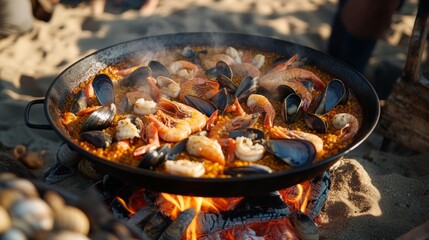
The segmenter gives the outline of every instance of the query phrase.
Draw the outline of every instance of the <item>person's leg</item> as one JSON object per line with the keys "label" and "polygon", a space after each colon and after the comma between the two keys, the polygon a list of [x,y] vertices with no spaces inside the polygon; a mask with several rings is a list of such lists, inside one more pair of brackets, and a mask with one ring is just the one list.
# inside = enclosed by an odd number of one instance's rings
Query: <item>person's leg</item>
{"label": "person's leg", "polygon": [[28,31],[32,28],[33,20],[32,8],[30,0],[0,0],[0,38],[15,34],[20,34]]}
{"label": "person's leg", "polygon": [[401,0],[341,0],[332,27],[331,36],[328,43],[328,54],[329,54],[345,62],[355,68],[360,72],[364,72],[369,59],[379,37],[381,37],[390,25],[391,18],[394,12],[400,5]]}

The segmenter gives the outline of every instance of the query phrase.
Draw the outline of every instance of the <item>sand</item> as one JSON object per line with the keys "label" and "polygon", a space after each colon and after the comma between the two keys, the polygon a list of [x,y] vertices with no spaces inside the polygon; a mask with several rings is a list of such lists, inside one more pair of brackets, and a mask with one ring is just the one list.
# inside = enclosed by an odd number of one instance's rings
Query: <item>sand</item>
{"label": "sand", "polygon": [[[55,155],[61,141],[53,131],[32,129],[25,126],[23,118],[25,106],[31,100],[43,98],[47,89],[58,74],[71,64],[84,56],[97,50],[120,42],[146,36],[180,32],[211,31],[248,33],[278,38],[298,43],[324,52],[330,32],[330,23],[335,12],[337,0],[299,0],[279,1],[235,0],[161,1],[154,14],[148,17],[140,16],[137,11],[129,10],[120,15],[108,13],[96,18],[92,17],[90,7],[84,3],[76,6],[57,5],[49,22],[35,21],[33,29],[28,33],[18,36],[12,36],[0,40],[0,143],[9,148],[22,144],[35,151],[45,150],[44,167],[48,167],[55,159]],[[428,154],[405,151],[399,148],[389,153],[379,151],[382,137],[376,130],[365,143],[349,154],[332,169],[333,181],[332,189],[327,202],[318,220],[322,239],[393,239],[405,233],[429,219],[429,181]],[[376,48],[368,69],[364,74],[371,80],[378,63],[387,62],[401,70],[406,58],[406,52],[416,10],[416,1],[408,1],[401,11],[396,14],[389,32]],[[47,123],[41,106],[35,106],[31,113],[31,121],[35,123]],[[84,188],[88,186],[83,180],[71,188]],[[37,177],[42,178],[42,169],[33,171]],[[79,189],[69,189],[78,193]],[[68,186],[67,180],[63,185]]]}

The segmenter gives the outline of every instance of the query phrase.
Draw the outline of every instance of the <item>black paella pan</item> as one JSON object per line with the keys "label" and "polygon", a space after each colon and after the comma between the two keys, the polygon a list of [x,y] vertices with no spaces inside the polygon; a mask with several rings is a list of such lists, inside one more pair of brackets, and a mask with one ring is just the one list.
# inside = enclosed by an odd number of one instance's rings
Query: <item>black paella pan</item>
{"label": "black paella pan", "polygon": [[[126,182],[156,191],[185,195],[220,197],[239,196],[259,194],[288,187],[317,176],[326,170],[342,157],[362,143],[374,129],[378,121],[380,112],[379,100],[376,93],[370,84],[360,73],[334,58],[313,49],[289,42],[273,38],[233,33],[182,33],[147,37],[118,44],[98,51],[86,57],[75,63],[62,72],[53,82],[47,92],[44,99],[35,100],[29,103],[25,112],[25,119],[27,126],[34,128],[55,130],[60,137],[73,148],[91,160],[97,169]],[[314,65],[321,69],[330,73],[343,81],[348,88],[354,93],[363,108],[363,118],[362,125],[354,140],[347,148],[328,158],[291,170],[259,175],[253,175],[237,178],[194,178],[169,175],[148,170],[136,168],[105,160],[83,149],[71,139],[61,121],[61,111],[68,97],[79,84],[109,65],[140,56],[146,51],[156,49],[182,49],[187,46],[230,46],[238,48],[248,48],[266,52],[272,52],[278,55],[287,57],[297,53],[300,57],[306,59],[306,64]],[[44,109],[49,125],[32,124],[29,120],[31,107],[36,104],[44,104]]]}

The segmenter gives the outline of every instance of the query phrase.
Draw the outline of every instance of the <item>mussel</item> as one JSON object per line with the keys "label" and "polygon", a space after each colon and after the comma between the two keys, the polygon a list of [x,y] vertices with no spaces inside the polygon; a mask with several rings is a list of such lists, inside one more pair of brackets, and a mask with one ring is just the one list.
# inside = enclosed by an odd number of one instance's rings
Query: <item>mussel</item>
{"label": "mussel", "polygon": [[101,105],[105,105],[107,104],[114,103],[114,91],[113,84],[109,76],[105,74],[98,74],[94,79],[92,83],[93,88],[95,94]]}
{"label": "mussel", "polygon": [[228,106],[232,104],[232,100],[226,88],[223,88],[218,91],[218,92],[211,100],[214,105],[216,106],[219,111],[219,114],[223,114]]}
{"label": "mussel", "polygon": [[195,64],[199,64],[201,60],[200,58],[200,54],[204,54],[205,55],[208,53],[207,50],[196,51],[192,48],[190,46],[186,46],[180,54],[182,56],[186,58],[190,61]]}
{"label": "mussel", "polygon": [[159,76],[165,76],[163,77],[171,78],[171,75],[167,67],[166,67],[158,61],[153,60],[148,63],[148,67],[151,69],[152,73],[152,78],[153,76],[156,80]]}
{"label": "mussel", "polygon": [[294,122],[299,119],[302,115],[303,112],[302,107],[302,100],[297,94],[293,93],[291,94],[290,94],[283,100],[281,109],[281,113],[283,118],[286,123],[290,124]]}
{"label": "mussel", "polygon": [[256,77],[246,76],[240,83],[235,92],[235,98],[238,98],[239,101],[246,100],[248,96],[254,93],[256,94],[259,77]]}
{"label": "mussel", "polygon": [[165,162],[169,151],[170,151],[171,145],[167,143],[151,151],[144,155],[138,165],[139,168],[148,169],[153,169]]}
{"label": "mussel", "polygon": [[252,140],[253,141],[264,139],[264,135],[263,131],[260,130],[255,128],[239,128],[241,129],[236,129],[232,131],[229,133],[229,137],[235,139],[238,137],[246,137]]}
{"label": "mussel", "polygon": [[294,167],[298,167],[302,166],[311,162],[315,159],[316,155],[316,150],[314,145],[310,142],[305,140],[299,139],[271,139],[266,142],[265,146],[268,152],[269,152],[283,161],[288,164]]}
{"label": "mussel", "polygon": [[145,66],[138,68],[128,75],[124,77],[125,78],[120,81],[120,86],[124,87],[143,86],[147,85],[148,78],[152,76],[152,69],[146,66]]}
{"label": "mussel", "polygon": [[189,95],[185,95],[185,103],[190,106],[193,107],[203,113],[208,117],[210,117],[217,109],[217,108],[211,101],[195,96]]}
{"label": "mussel", "polygon": [[113,120],[116,114],[116,108],[115,104],[111,103],[111,104],[106,105],[97,110],[90,114],[90,116],[86,119],[84,123],[83,122],[82,132],[85,132],[93,130],[101,130],[106,128],[109,127]]}
{"label": "mussel", "polygon": [[111,145],[112,141],[112,137],[108,133],[96,130],[95,131],[91,131],[83,132],[79,135],[85,140],[93,145],[97,148],[105,148]]}
{"label": "mussel", "polygon": [[74,98],[71,104],[70,111],[71,112],[75,114],[88,107],[87,106],[87,99],[86,95],[85,90],[82,90],[78,92]]}
{"label": "mussel", "polygon": [[285,85],[279,85],[276,89],[274,95],[274,99],[278,101],[282,101],[291,94],[296,94],[295,90],[289,86]]}
{"label": "mussel", "polygon": [[336,106],[344,99],[348,98],[348,95],[347,90],[344,84],[341,80],[337,79],[333,79],[335,80],[330,81],[324,91],[320,94],[316,100],[316,103],[314,113],[318,114],[323,115],[332,109]]}
{"label": "mussel", "polygon": [[235,94],[236,90],[237,90],[237,86],[234,84],[230,78],[223,74],[219,74],[216,79],[219,84],[219,85],[221,88],[225,88],[230,94]]}
{"label": "mussel", "polygon": [[179,154],[185,151],[186,149],[186,145],[188,141],[189,138],[186,138],[176,143],[170,150],[167,155],[166,159],[169,160],[175,160],[175,156],[176,157],[178,153]]}
{"label": "mussel", "polygon": [[312,114],[307,112],[305,113],[304,114],[304,120],[306,124],[309,128],[314,130],[319,133],[326,133],[328,126],[327,124],[322,118],[315,114]]}

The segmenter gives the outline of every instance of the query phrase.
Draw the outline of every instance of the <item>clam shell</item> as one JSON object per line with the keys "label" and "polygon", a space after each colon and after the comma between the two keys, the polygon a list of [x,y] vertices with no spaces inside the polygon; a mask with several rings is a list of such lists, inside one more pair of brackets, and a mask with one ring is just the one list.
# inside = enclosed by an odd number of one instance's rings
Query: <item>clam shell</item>
{"label": "clam shell", "polygon": [[47,191],[44,195],[44,197],[43,197],[46,202],[51,208],[54,212],[56,212],[62,210],[65,205],[65,201],[64,198],[57,193],[53,191]]}
{"label": "clam shell", "polygon": [[32,236],[37,230],[51,230],[53,226],[53,217],[52,210],[46,202],[38,198],[28,199],[19,201],[12,205],[9,211],[13,221],[13,225],[21,230],[27,234],[25,235]]}
{"label": "clam shell", "polygon": [[27,240],[27,238],[25,234],[19,229],[15,228],[11,228],[2,234],[1,235],[1,239],[4,240]]}
{"label": "clam shell", "polygon": [[54,229],[59,230],[70,231],[86,235],[89,233],[90,227],[90,223],[88,218],[85,213],[81,210],[75,207],[71,206],[66,206],[59,211],[55,213],[54,220]]}
{"label": "clam shell", "polygon": [[0,190],[0,206],[3,206],[4,208],[8,209],[16,202],[25,199],[25,195],[21,192],[18,190],[9,188],[7,189]]}
{"label": "clam shell", "polygon": [[11,189],[15,189],[22,193],[27,197],[39,197],[39,194],[35,186],[28,180],[15,178],[17,179],[11,179],[0,183],[0,189],[10,188]]}

